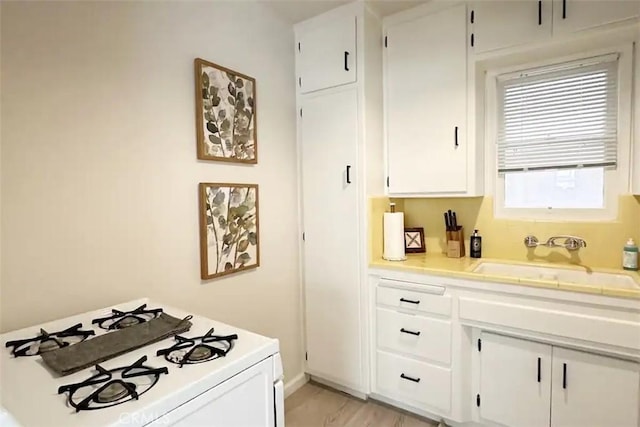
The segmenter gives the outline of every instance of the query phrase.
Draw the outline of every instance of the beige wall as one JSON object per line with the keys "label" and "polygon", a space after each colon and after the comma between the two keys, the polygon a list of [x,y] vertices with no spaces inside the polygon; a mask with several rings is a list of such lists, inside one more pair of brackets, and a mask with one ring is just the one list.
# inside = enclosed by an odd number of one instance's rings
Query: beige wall
{"label": "beige wall", "polygon": [[[144,296],[280,339],[287,379],[302,373],[302,341],[297,244],[294,66],[292,29],[262,3],[217,1],[213,2],[2,2],[2,118],[1,200],[2,208],[1,330],[10,330]],[[196,160],[193,61],[198,56],[257,78],[259,165],[239,166]],[[197,183],[210,181],[259,183],[260,187],[261,266],[256,270],[204,283],[199,277],[199,259]]]}

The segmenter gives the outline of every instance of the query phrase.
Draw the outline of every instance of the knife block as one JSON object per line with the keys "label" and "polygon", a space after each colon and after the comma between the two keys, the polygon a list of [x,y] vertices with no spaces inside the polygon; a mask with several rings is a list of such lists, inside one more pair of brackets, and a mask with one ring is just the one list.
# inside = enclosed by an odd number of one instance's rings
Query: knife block
{"label": "knife block", "polygon": [[446,231],[447,245],[447,256],[451,258],[461,258],[465,256],[464,230],[461,226],[460,229],[456,231]]}

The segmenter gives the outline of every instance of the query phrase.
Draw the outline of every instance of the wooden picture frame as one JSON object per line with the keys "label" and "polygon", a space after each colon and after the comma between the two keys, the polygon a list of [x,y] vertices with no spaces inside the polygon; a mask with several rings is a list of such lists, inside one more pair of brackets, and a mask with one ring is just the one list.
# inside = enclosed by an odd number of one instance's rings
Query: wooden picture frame
{"label": "wooden picture frame", "polygon": [[424,238],[424,229],[421,227],[416,227],[412,228],[405,228],[404,231],[405,253],[426,253],[426,246]]}
{"label": "wooden picture frame", "polygon": [[260,265],[259,236],[259,193],[257,184],[209,183],[199,183],[199,190],[201,279],[210,279],[256,268]]}
{"label": "wooden picture frame", "polygon": [[258,158],[257,144],[256,95],[256,83],[254,78],[197,57],[194,61],[195,77],[197,158],[203,160],[210,160],[251,164],[257,164]]}

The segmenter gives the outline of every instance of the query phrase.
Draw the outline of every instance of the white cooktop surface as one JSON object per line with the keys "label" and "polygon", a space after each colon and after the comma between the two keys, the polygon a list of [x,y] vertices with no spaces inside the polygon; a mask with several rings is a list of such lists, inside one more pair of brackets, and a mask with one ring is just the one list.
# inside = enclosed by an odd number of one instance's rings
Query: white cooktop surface
{"label": "white cooktop surface", "polygon": [[144,365],[155,368],[168,367],[168,374],[162,374],[157,384],[139,398],[108,408],[78,412],[67,403],[68,393],[58,394],[58,388],[63,385],[82,382],[97,372],[93,367],[62,377],[57,377],[45,367],[40,356],[13,358],[10,348],[4,348],[4,343],[11,340],[30,338],[37,335],[42,328],[51,333],[65,329],[81,322],[83,331],[93,329],[97,336],[108,332],[90,323],[93,318],[109,316],[113,307],[126,312],[147,303],[147,308],[162,308],[164,312],[177,318],[183,318],[191,313],[147,299],[140,299],[0,335],[1,348],[0,371],[0,405],[24,427],[43,426],[57,427],[126,425],[131,426],[144,425],[166,413],[239,372],[280,351],[278,341],[196,315],[191,319],[192,329],[180,335],[188,338],[205,335],[213,326],[215,335],[238,335],[233,348],[225,357],[204,363],[187,365],[181,368],[155,353],[158,349],[170,347],[177,341],[172,337],[101,363],[106,370],[130,365],[146,354],[147,360]]}

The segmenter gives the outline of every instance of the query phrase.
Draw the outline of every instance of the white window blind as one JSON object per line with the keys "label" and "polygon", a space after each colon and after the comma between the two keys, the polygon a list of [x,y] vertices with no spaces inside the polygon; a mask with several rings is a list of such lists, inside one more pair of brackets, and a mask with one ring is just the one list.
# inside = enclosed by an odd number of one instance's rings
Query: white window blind
{"label": "white window blind", "polygon": [[611,54],[568,63],[498,76],[498,136],[497,140],[498,168],[500,173],[520,171],[588,167],[615,167],[617,162],[617,122],[618,54]]}

